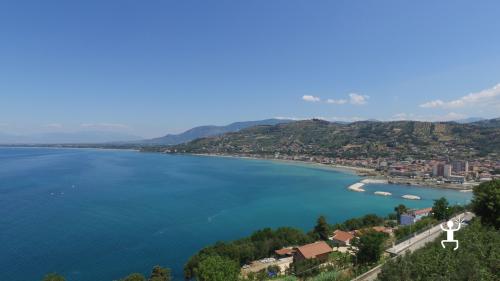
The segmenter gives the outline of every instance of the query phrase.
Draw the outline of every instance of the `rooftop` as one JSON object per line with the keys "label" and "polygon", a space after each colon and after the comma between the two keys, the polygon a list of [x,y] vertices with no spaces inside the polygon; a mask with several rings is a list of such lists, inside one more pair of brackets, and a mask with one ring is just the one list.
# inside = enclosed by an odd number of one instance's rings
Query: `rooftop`
{"label": "rooftop", "polygon": [[354,238],[354,234],[353,236],[351,233],[340,230],[335,230],[332,238],[339,241],[343,241],[345,242],[349,241]]}
{"label": "rooftop", "polygon": [[307,244],[297,248],[297,252],[300,252],[304,258],[308,259],[310,258],[314,258],[319,255],[332,252],[333,250],[326,242],[322,241],[318,241],[318,242]]}

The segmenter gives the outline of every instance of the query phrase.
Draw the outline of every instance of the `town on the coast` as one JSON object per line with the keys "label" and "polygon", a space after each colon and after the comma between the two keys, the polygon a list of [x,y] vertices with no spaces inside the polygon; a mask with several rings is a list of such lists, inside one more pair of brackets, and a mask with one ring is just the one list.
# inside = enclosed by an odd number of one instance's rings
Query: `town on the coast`
{"label": "town on the coast", "polygon": [[357,159],[335,158],[320,156],[296,156],[290,157],[277,154],[274,158],[285,160],[303,161],[331,165],[338,167],[350,168],[357,169],[358,174],[375,178],[384,179],[389,183],[394,183],[414,185],[422,185],[434,187],[440,187],[462,189],[467,190],[480,183],[500,178],[500,161],[491,159],[478,159],[471,161],[466,160],[434,159],[428,160],[407,158],[409,159],[401,160],[386,158],[371,158]]}
{"label": "town on the coast", "polygon": [[[277,153],[273,155],[261,155],[250,153],[228,154],[210,154],[218,156],[227,156],[249,158],[258,158],[309,163],[326,165],[335,168],[353,170],[359,175],[367,177],[364,183],[381,183],[398,184],[419,185],[429,187],[434,187],[449,188],[463,190],[469,190],[482,182],[486,182],[496,179],[500,179],[500,160],[489,158],[478,158],[473,160],[447,159],[414,159],[410,156],[403,160],[391,158],[347,158],[320,156],[302,155],[288,155]],[[167,149],[166,153],[174,153],[177,151],[173,151]]]}

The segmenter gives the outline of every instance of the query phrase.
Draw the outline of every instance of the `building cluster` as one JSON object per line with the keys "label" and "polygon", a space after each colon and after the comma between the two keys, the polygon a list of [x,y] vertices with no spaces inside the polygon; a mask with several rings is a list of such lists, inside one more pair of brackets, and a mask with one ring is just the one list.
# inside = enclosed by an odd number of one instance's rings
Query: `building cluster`
{"label": "building cluster", "polygon": [[500,160],[494,160],[483,158],[473,160],[451,159],[444,159],[420,160],[409,157],[404,160],[400,160],[388,158],[373,158],[351,159],[321,156],[296,155],[294,156],[275,154],[273,158],[277,159],[302,161],[353,167],[372,169],[386,176],[396,178],[406,178],[420,180],[432,180],[438,183],[445,183],[462,184],[468,182],[477,182],[488,181],[495,178],[500,178]]}

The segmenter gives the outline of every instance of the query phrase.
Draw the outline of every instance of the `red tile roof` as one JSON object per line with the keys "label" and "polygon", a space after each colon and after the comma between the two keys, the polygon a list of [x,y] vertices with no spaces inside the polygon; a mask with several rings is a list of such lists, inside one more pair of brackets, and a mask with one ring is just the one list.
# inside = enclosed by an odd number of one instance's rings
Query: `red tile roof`
{"label": "red tile roof", "polygon": [[289,255],[293,253],[294,251],[294,249],[292,248],[282,248],[284,249],[275,250],[275,252],[276,254],[281,256],[284,255]]}
{"label": "red tile roof", "polygon": [[340,241],[347,242],[354,238],[354,237],[351,233],[339,230],[335,230],[334,232],[333,239]]}
{"label": "red tile roof", "polygon": [[297,252],[299,252],[307,259],[314,258],[319,255],[332,252],[333,250],[327,243],[323,241],[318,241],[320,242],[317,242],[305,245],[302,246],[297,248]]}
{"label": "red tile roof", "polygon": [[416,215],[420,215],[430,213],[432,210],[432,208],[424,208],[426,209],[415,210],[414,213]]}

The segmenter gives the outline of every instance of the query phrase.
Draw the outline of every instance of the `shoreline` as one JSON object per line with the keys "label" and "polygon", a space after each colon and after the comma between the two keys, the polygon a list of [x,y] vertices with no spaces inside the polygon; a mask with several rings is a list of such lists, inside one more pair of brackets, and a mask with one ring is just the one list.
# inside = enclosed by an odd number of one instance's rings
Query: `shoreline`
{"label": "shoreline", "polygon": [[[316,168],[328,169],[329,170],[345,172],[356,175],[362,177],[367,177],[363,174],[368,172],[375,173],[375,170],[367,168],[346,166],[342,165],[329,164],[306,161],[297,160],[281,159],[261,157],[249,156],[228,155],[222,154],[209,154],[191,153],[187,153],[183,155],[189,155],[207,157],[233,158],[238,159],[257,160],[261,160],[282,163],[303,166],[316,166]],[[178,154],[184,154],[182,153],[175,153]]]}
{"label": "shoreline", "polygon": [[[463,185],[444,183],[440,183],[417,180],[410,178],[397,178],[384,175],[371,168],[357,167],[343,165],[322,163],[309,161],[263,157],[243,155],[214,154],[194,153],[176,153],[154,152],[152,153],[187,155],[209,157],[234,158],[237,159],[258,160],[271,161],[295,165],[300,165],[353,174],[362,178],[359,182],[366,184],[394,184],[437,189],[446,189],[464,192],[472,192],[472,190],[475,185]],[[63,149],[79,149],[102,150],[119,150],[140,152],[144,152],[140,148],[120,147],[95,147],[61,146],[47,146],[35,145],[31,146],[25,145],[14,146],[8,145],[0,145],[0,148],[40,148]]]}
{"label": "shoreline", "polygon": [[[421,181],[409,178],[397,178],[383,175],[373,169],[369,168],[347,166],[343,165],[329,164],[307,161],[270,158],[264,157],[248,156],[217,154],[186,153],[185,155],[189,155],[209,157],[213,157],[230,158],[241,159],[258,160],[273,161],[298,165],[316,166],[316,168],[321,168],[354,174],[362,178],[358,183],[369,184],[394,184],[406,186],[419,187],[437,189],[445,189],[463,192],[471,192],[474,185],[466,185],[466,186],[454,184],[447,184],[445,183],[439,184],[432,182]],[[184,153],[175,153],[179,155]]]}

